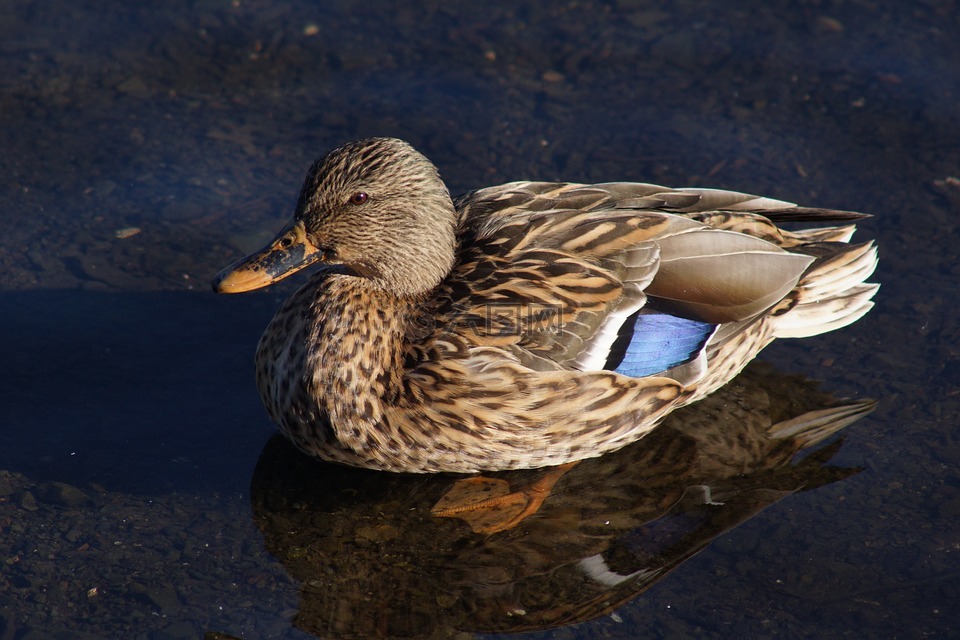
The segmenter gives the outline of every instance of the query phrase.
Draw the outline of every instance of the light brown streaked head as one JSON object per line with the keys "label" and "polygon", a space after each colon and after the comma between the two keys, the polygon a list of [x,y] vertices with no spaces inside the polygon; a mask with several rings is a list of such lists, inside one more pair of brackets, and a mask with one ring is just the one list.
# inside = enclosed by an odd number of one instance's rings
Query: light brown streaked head
{"label": "light brown streaked head", "polygon": [[448,191],[434,165],[406,142],[391,138],[369,138],[340,146],[315,162],[308,173],[298,200],[293,222],[281,231],[268,246],[230,266],[216,277],[213,290],[224,293],[241,292],[269,285],[314,262],[338,267],[342,272],[367,279],[375,285],[399,295],[413,295],[433,289],[449,272],[453,265],[456,246],[456,213]]}

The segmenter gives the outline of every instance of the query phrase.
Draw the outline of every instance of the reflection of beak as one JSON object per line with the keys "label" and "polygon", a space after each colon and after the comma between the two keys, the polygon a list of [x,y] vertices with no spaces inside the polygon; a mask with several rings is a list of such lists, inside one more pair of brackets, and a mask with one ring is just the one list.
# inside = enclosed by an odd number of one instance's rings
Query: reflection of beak
{"label": "reflection of beak", "polygon": [[214,291],[220,293],[237,293],[257,289],[274,283],[322,258],[324,253],[308,240],[303,222],[297,221],[282,230],[269,245],[261,250],[242,259],[228,267],[216,276],[213,283]]}

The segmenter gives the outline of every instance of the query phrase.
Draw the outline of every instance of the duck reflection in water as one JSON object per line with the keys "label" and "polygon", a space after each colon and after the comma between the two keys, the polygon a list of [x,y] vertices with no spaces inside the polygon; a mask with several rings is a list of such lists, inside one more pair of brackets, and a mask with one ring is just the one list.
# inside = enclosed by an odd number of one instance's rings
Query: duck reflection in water
{"label": "duck reflection in water", "polygon": [[[541,509],[508,531],[484,535],[484,517],[440,518],[433,514],[457,482],[456,476],[389,475],[316,461],[302,454],[279,436],[268,442],[252,479],[252,509],[269,549],[302,584],[296,627],[322,637],[376,637],[446,638],[458,631],[519,632],[574,624],[606,614],[642,593],[717,537],[789,495],[839,481],[859,470],[827,466],[841,442],[817,446],[872,410],[872,401],[837,401],[801,378],[779,374],[761,363],[754,363],[729,385],[698,403],[673,413],[653,434],[619,451],[578,464],[559,479]],[[477,485],[494,494],[537,484],[548,470],[496,472]]]}

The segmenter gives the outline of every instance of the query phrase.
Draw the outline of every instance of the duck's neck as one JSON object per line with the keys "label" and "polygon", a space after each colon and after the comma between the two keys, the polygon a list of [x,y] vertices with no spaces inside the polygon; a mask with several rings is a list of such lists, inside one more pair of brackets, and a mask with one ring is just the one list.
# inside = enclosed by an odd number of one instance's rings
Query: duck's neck
{"label": "duck's neck", "polygon": [[[295,441],[308,435],[296,433],[298,424],[312,423],[315,430],[327,420],[326,437],[335,437],[336,445],[359,451],[372,445],[367,440],[374,426],[381,423],[385,406],[397,399],[402,381],[403,360],[411,319],[416,317],[419,307],[418,299],[395,295],[359,277],[340,275],[318,275],[285,303],[264,336],[258,355],[261,394],[275,420]],[[286,335],[285,344],[267,348],[272,335]],[[272,376],[266,373],[271,357],[275,368]]]}

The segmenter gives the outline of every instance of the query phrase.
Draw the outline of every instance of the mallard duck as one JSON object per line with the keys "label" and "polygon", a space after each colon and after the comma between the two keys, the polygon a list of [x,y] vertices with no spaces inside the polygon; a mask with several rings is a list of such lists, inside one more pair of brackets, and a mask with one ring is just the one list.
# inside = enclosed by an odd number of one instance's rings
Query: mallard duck
{"label": "mallard duck", "polygon": [[[774,338],[812,336],[853,323],[870,309],[878,285],[864,282],[878,262],[873,244],[848,245],[858,213],[798,207],[788,202],[727,191],[620,182],[597,184],[516,182],[480,189],[452,199],[435,166],[406,142],[389,138],[372,138],[344,144],[312,165],[299,196],[293,220],[266,248],[228,267],[213,281],[216,292],[233,293],[264,287],[316,262],[321,267],[281,306],[259,342],[255,362],[259,393],[271,417],[301,450],[324,459],[355,466],[399,472],[475,472],[563,465],[621,448],[649,433],[668,412],[704,397],[731,379]],[[776,223],[794,221],[846,221],[838,226],[789,233]]]}

